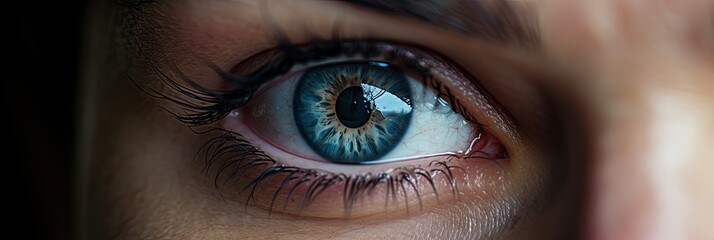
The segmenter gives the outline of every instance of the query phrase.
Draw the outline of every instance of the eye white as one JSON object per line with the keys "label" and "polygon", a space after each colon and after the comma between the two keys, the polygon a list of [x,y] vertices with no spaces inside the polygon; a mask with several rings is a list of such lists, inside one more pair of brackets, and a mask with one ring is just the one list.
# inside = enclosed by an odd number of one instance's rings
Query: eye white
{"label": "eye white", "polygon": [[[420,81],[407,77],[412,90],[412,120],[402,140],[388,153],[383,157],[367,164],[391,162],[436,155],[462,153],[466,151],[477,136],[474,126],[470,123],[460,114],[455,112],[447,102],[437,95],[436,91],[426,86]],[[304,158],[324,161],[315,151],[311,149],[298,131],[293,114],[293,100],[295,89],[300,78],[301,74],[296,74],[271,85],[267,86],[253,98],[251,110],[246,119],[260,137],[275,147],[292,154]],[[380,106],[400,106],[397,104],[376,104]],[[389,109],[393,111],[399,111],[399,109]],[[405,110],[410,106],[404,106]]]}

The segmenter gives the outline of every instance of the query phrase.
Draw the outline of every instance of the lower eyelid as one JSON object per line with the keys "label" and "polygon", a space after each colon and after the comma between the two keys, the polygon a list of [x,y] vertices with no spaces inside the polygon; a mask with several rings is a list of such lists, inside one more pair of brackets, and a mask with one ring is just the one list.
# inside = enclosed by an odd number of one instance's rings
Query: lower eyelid
{"label": "lower eyelid", "polygon": [[[376,205],[360,205],[355,209],[351,209],[351,218],[366,216],[377,216],[386,212],[393,214],[403,214],[407,205],[411,208],[412,214],[418,212],[419,206],[414,204],[420,200],[425,204],[434,207],[447,202],[456,201],[462,197],[476,197],[482,201],[490,201],[487,195],[494,190],[490,187],[500,185],[499,174],[508,165],[509,159],[489,159],[475,155],[468,159],[451,156],[436,156],[412,161],[373,165],[343,165],[302,160],[298,160],[299,157],[278,149],[274,146],[255,134],[249,127],[241,123],[241,115],[232,115],[223,120],[222,126],[228,130],[241,133],[242,138],[264,152],[271,153],[270,157],[276,161],[275,166],[300,166],[301,171],[315,171],[310,174],[323,174],[330,177],[339,176],[343,178],[362,176],[366,173],[377,174],[393,171],[397,169],[410,169],[415,168],[430,171],[436,193],[430,186],[431,182],[423,178],[418,178],[419,192],[411,190],[400,190],[406,197],[402,196],[400,200],[393,202],[394,206],[385,207],[384,195],[386,186],[379,186],[377,190],[367,195],[359,196],[360,201],[370,201],[381,203]],[[263,209],[270,207],[267,203],[273,200],[265,198],[266,194],[271,197],[277,196],[280,208],[270,210],[275,213],[281,212],[291,214],[298,212],[303,216],[308,216],[324,218],[344,218],[344,197],[343,190],[346,180],[342,179],[325,190],[309,204],[323,207],[319,209],[305,208],[293,206],[286,209],[282,208],[283,201],[289,196],[286,189],[273,195],[286,176],[273,177],[261,184],[257,191],[262,192],[257,200],[251,202],[251,206]],[[308,190],[303,187],[293,192],[290,197],[300,202]],[[256,178],[260,173],[256,172],[252,176],[246,175],[242,177],[245,182]],[[489,143],[486,138],[496,139],[491,135],[484,132],[483,144]],[[227,189],[228,191],[245,188],[240,184],[235,187]],[[500,143],[495,142],[495,151],[502,150]],[[483,146],[476,146],[480,149],[487,149]],[[245,196],[240,195],[235,198],[240,199]],[[448,166],[450,170],[442,170]],[[489,151],[494,151],[492,146]]]}
{"label": "lower eyelid", "polygon": [[[289,186],[280,191],[276,191],[288,176],[287,174],[272,177],[260,182],[260,186],[250,192],[253,200],[245,200],[247,193],[237,189],[245,189],[249,182],[261,175],[260,170],[251,171],[230,181],[240,183],[235,185],[221,186],[223,194],[251,206],[277,213],[323,218],[354,218],[387,214],[393,217],[397,214],[404,214],[407,208],[413,214],[419,212],[426,206],[433,208],[449,202],[458,201],[462,198],[476,199],[486,202],[490,199],[503,193],[498,193],[503,189],[501,175],[508,164],[508,159],[486,159],[482,158],[464,159],[442,156],[416,161],[414,165],[395,164],[391,166],[384,165],[364,166],[345,166],[337,167],[333,164],[321,166],[317,163],[314,167],[302,167],[293,169],[311,174],[313,179],[320,175],[338,179],[327,188],[320,191],[307,206],[289,203],[284,207],[286,199],[299,202],[312,193],[309,186],[293,188]],[[364,175],[365,172],[380,174],[389,173],[390,179],[397,179],[407,175],[400,175],[398,171],[413,171],[417,169],[430,173],[431,180],[418,176],[410,183],[403,180],[398,184],[394,183],[399,189],[395,190],[400,195],[391,200],[386,195],[391,194],[387,188],[391,185],[383,183],[377,184],[375,190],[355,196],[356,205],[351,208],[349,213],[344,212],[345,186],[355,177],[372,176],[372,182],[376,175]],[[241,132],[243,139],[252,143],[259,149],[270,151],[270,145],[263,143],[249,132]],[[277,160],[275,166],[290,168],[286,161],[281,161],[286,155],[270,156]],[[240,131],[245,129],[238,127],[230,130]],[[418,191],[409,188],[419,188]]]}

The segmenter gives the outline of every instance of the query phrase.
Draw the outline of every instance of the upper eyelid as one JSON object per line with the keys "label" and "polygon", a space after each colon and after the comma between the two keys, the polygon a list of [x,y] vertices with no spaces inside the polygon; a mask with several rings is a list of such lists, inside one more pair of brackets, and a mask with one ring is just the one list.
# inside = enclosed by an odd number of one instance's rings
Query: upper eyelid
{"label": "upper eyelid", "polygon": [[[191,94],[188,100],[169,97],[161,92],[154,92],[154,96],[177,103],[184,109],[179,112],[171,112],[176,119],[191,127],[202,126],[210,124],[224,118],[233,110],[247,103],[262,85],[273,80],[279,76],[289,72],[293,65],[300,62],[293,62],[289,55],[277,54],[270,50],[254,56],[271,63],[267,67],[258,63],[253,64],[261,67],[257,70],[248,74],[235,75],[231,72],[223,70],[214,65],[210,65],[228,83],[233,83],[231,89],[225,89],[215,90],[203,88],[191,79],[181,73],[179,73],[189,85],[184,85],[171,79],[164,80],[172,89]],[[458,97],[450,99],[452,106],[469,120],[480,125],[491,125],[477,120],[483,118],[471,116],[471,111],[486,112],[480,109],[464,111]],[[357,46],[357,49],[369,49],[373,47],[372,42],[368,41],[342,42],[338,41],[329,44],[337,44],[339,49],[343,44]],[[429,58],[423,59],[448,69],[450,65],[436,55],[434,59],[428,60]],[[465,101],[481,102],[478,106],[491,106],[489,98],[478,97],[478,99],[469,99]],[[447,91],[447,95],[453,96],[448,86],[441,83],[433,87],[441,94],[445,94],[440,91]],[[291,68],[279,64],[278,68],[283,67],[274,71],[271,67],[272,61],[288,62]],[[451,78],[460,79],[469,79],[464,74],[452,75],[463,70],[445,71],[451,74]],[[288,45],[282,48],[297,49],[306,52],[311,52],[310,47],[300,49],[305,45]],[[478,94],[471,94],[472,97],[476,95],[482,96],[481,90],[471,89]],[[412,51],[417,51],[432,56],[427,52],[412,47]],[[337,51],[330,56],[338,56],[345,53]],[[360,50],[352,50],[356,55],[365,52]],[[318,48],[325,47],[324,43],[318,43]],[[468,81],[472,83],[461,83],[470,85],[474,83],[472,79]],[[489,112],[495,111],[493,107],[489,107]],[[251,62],[251,57],[242,62]],[[369,53],[362,57],[369,58]],[[407,51],[406,55],[415,53]],[[420,67],[428,68],[428,64]],[[494,114],[488,114],[491,118]],[[395,48],[390,44],[389,47]]]}
{"label": "upper eyelid", "polygon": [[[464,43],[460,40],[469,40],[457,38],[460,36],[451,35],[447,32],[443,31],[431,38],[415,39],[406,39],[401,37],[402,35],[393,35],[388,32],[368,32],[361,36],[341,36],[346,42],[350,39],[358,39],[362,40],[369,39],[378,39],[393,42],[405,41],[412,45],[421,47],[426,45],[425,49],[434,49],[430,52],[444,53],[444,56],[454,57],[455,49],[452,47],[459,43]],[[475,51],[485,56],[489,56],[487,63],[484,58],[473,58],[469,59],[471,65],[475,65],[490,66],[501,60],[497,59],[509,57],[501,50],[505,50],[504,46],[500,46],[489,44],[485,42],[475,42],[470,39],[468,51],[474,52]],[[184,118],[183,122],[191,126],[199,126],[208,124],[216,121],[224,117],[242,101],[234,101],[234,103],[228,104],[223,104],[218,114],[206,115],[203,119],[196,121]],[[222,75],[236,77],[233,73],[237,72],[235,67],[236,65],[229,64],[231,60],[230,54],[220,55],[206,58],[213,59],[225,65],[220,68],[214,66]],[[226,45],[222,44],[206,44],[210,47],[215,47],[213,50],[207,49],[209,53],[225,52],[226,53],[235,52],[237,45],[231,45],[231,42]],[[255,45],[242,45],[240,52],[255,52],[255,49],[267,48],[272,46],[276,46],[275,42],[271,43],[267,42]],[[430,26],[422,25],[418,26],[413,23],[405,24],[404,27],[414,26],[419,28],[413,34],[426,33],[422,30],[429,30]],[[367,29],[375,22],[366,25],[356,25],[354,22],[345,28]],[[226,96],[220,95],[220,91],[213,91],[208,94],[203,96],[209,99],[213,97],[226,98]],[[483,98],[479,97],[479,99],[468,99],[482,102],[476,105],[483,106],[491,105]],[[197,107],[194,110],[207,108],[204,106],[200,106],[194,102],[183,102],[192,107]],[[307,39],[298,37],[294,39],[296,44],[300,44],[310,41]],[[388,25],[384,28],[394,28],[397,21],[389,21],[384,23]],[[503,116],[503,111],[496,111],[489,110],[495,116]],[[325,36],[325,34],[319,34],[315,32],[309,32],[308,35],[313,37],[318,36]],[[215,86],[216,84],[210,83],[201,79],[196,79],[198,83],[207,83]],[[239,58],[232,58],[232,60],[240,59],[247,63],[244,56]],[[355,20],[355,15],[351,14],[352,19],[344,21],[347,22]],[[208,32],[198,32],[193,35],[203,35]],[[507,115],[506,120],[498,122],[512,122]],[[253,66],[261,66],[256,62],[252,62]],[[241,77],[248,77],[248,74],[240,74]],[[470,72],[461,70],[462,73],[470,74]],[[459,59],[454,59],[453,63],[457,63]],[[211,31],[218,28],[207,28]],[[223,69],[230,69],[229,71],[221,70]],[[512,130],[508,132],[516,132],[518,131]],[[471,66],[464,66],[470,69]],[[321,29],[328,31],[330,29]],[[244,95],[249,97],[249,94]],[[513,128],[512,126],[507,128]]]}
{"label": "upper eyelid", "polygon": [[[418,73],[422,79],[423,83],[437,91],[438,93],[449,97],[448,101],[453,105],[455,111],[459,112],[469,121],[478,125],[483,125],[470,111],[463,109],[459,99],[454,97],[448,83],[443,82],[432,78],[433,72],[431,68],[436,68],[435,62],[438,62],[439,67],[445,67],[449,65],[445,63],[446,59],[442,59],[426,51],[419,50],[418,47],[404,46],[400,46],[389,43],[370,41],[351,41],[333,40],[333,42],[321,42],[316,39],[317,49],[326,44],[336,44],[338,51],[325,55],[328,57],[347,56],[359,56],[363,57],[367,60],[381,58],[387,62],[400,61],[395,65]],[[309,55],[310,47],[316,45],[295,45],[289,45],[274,49],[281,50],[288,55],[302,50]],[[264,57],[264,55],[280,58],[285,56],[276,53],[272,50],[261,52],[261,54],[255,56],[269,63],[277,58]],[[324,56],[315,56],[315,58],[308,58],[301,62],[296,62],[292,65],[291,69],[297,65],[306,64],[315,61],[325,60]],[[466,77],[463,75],[459,75],[454,79],[443,79],[446,81],[455,81]],[[274,79],[266,79],[261,80],[260,85],[267,83],[272,83]],[[277,76],[291,73],[291,70],[285,70]],[[254,91],[254,94],[258,94],[260,89],[265,88],[261,86]],[[342,49],[348,49],[349,52],[343,52]],[[251,61],[250,57],[249,59],[243,61]],[[470,84],[475,84],[472,80]]]}
{"label": "upper eyelid", "polygon": [[[295,71],[303,70],[314,66],[357,61],[357,62],[374,61],[378,62],[382,61],[389,62],[394,60],[395,56],[365,56],[358,53],[353,55],[337,54],[328,58],[314,59],[309,59],[303,62],[296,62],[289,71],[288,70],[285,74]],[[272,61],[278,56],[277,49],[273,49],[264,51],[243,61],[231,69],[231,73],[238,75],[249,75],[256,70],[256,67],[263,66],[270,63]],[[355,41],[357,42],[371,44],[371,41]],[[340,40],[334,44],[340,44],[343,40]],[[397,67],[411,67],[409,66],[401,66],[397,65]],[[304,47],[300,45],[295,47],[297,48]],[[425,69],[417,69],[423,71]],[[350,41],[343,41],[345,42],[352,42]]]}

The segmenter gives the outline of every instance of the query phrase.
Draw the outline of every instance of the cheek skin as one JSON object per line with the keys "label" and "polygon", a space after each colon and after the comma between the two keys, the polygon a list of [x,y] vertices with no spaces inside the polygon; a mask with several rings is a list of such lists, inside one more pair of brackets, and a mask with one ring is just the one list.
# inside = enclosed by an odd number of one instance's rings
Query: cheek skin
{"label": "cheek skin", "polygon": [[[133,128],[107,132],[105,136],[111,139],[98,142],[99,150],[95,164],[97,172],[105,177],[97,177],[93,189],[97,195],[93,202],[97,203],[103,211],[97,211],[96,222],[112,237],[119,236],[135,238],[186,238],[209,239],[292,236],[302,236],[306,238],[342,236],[347,237],[383,236],[388,233],[403,236],[422,236],[433,234],[434,229],[444,229],[443,236],[459,238],[496,234],[491,228],[494,223],[484,219],[498,219],[501,214],[509,212],[513,203],[494,201],[491,206],[475,206],[479,202],[465,201],[444,209],[432,209],[433,213],[396,219],[386,222],[376,219],[353,220],[347,223],[342,220],[328,221],[305,221],[279,215],[269,219],[244,213],[240,203],[226,204],[214,189],[205,187],[212,184],[210,179],[206,179],[190,164],[181,164],[188,161],[173,161],[194,154],[189,149],[198,142],[178,140],[191,135],[181,126],[163,127],[164,131],[172,128],[176,134],[167,134],[162,131],[151,131],[161,125],[157,121],[149,127],[139,130]],[[112,219],[102,218],[113,215]],[[134,121],[122,121],[130,124]],[[409,230],[401,233],[401,229]]]}

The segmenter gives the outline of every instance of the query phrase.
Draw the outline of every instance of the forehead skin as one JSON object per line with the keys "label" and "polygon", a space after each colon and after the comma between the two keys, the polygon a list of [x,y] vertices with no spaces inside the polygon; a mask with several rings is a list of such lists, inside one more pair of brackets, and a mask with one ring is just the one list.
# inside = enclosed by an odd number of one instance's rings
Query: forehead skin
{"label": "forehead skin", "polygon": [[[527,2],[527,7],[537,21],[540,48],[536,50],[508,49],[527,65],[546,68],[558,77],[533,79],[533,83],[562,103],[571,118],[583,120],[587,171],[587,200],[584,209],[584,236],[595,239],[714,239],[710,228],[714,222],[714,175],[709,172],[714,168],[714,109],[714,3],[710,1],[643,0],[619,1],[536,0]],[[146,16],[149,22],[154,18],[171,19],[170,29],[161,29],[175,37],[177,48],[188,48],[213,56],[223,56],[216,61],[218,65],[228,65],[255,53],[245,49],[263,49],[271,47],[270,35],[255,1],[184,1],[172,1],[155,14]],[[428,46],[468,68],[481,64],[473,55],[462,54],[471,50],[496,51],[481,43],[450,30],[433,30],[443,34],[425,34],[426,27],[397,16],[366,18],[355,26],[382,26],[350,33],[356,37],[374,35],[387,39],[412,34],[411,41]],[[165,220],[158,226],[125,226],[144,223],[141,219],[110,223],[139,232],[141,236],[188,236],[192,232],[210,231],[213,227],[223,230],[202,236],[229,237],[233,230],[225,226],[201,226],[191,214],[173,210],[164,216],[142,215],[156,218],[180,216],[181,223]],[[155,205],[141,203],[145,195],[140,195],[134,199],[117,201],[119,206],[130,205],[150,213]],[[386,231],[392,228],[408,228],[410,223],[398,222],[372,227]],[[92,73],[93,64],[88,64],[88,83],[104,77],[99,73]],[[94,178],[110,182],[122,173],[106,173]],[[299,8],[304,1],[272,2]],[[225,32],[236,27],[235,22],[241,22],[241,35]],[[289,14],[276,14],[276,22],[289,19]],[[140,169],[120,169],[128,175],[144,171]],[[367,14],[382,14],[373,9],[359,9]],[[323,10],[324,15],[340,15]],[[265,36],[262,40],[247,36]],[[217,49],[228,50],[229,54],[221,53]],[[95,186],[99,196],[104,191]],[[182,155],[194,153],[178,150]],[[213,24],[197,24],[209,20]],[[132,114],[147,114],[140,110]],[[165,182],[171,179],[156,177]],[[99,168],[109,168],[96,163]],[[226,46],[221,43],[237,43]],[[138,192],[149,190],[136,188]]]}

